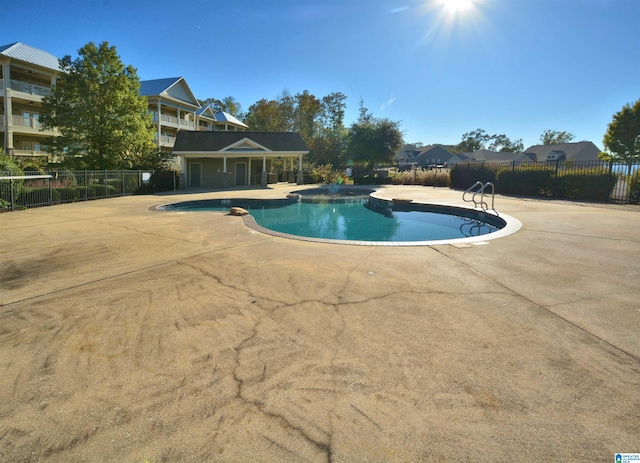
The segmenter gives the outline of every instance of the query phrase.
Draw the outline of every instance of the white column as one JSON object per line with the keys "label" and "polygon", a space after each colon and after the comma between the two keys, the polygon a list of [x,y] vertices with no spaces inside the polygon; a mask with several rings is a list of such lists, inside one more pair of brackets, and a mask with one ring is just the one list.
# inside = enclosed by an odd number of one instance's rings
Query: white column
{"label": "white column", "polygon": [[161,102],[159,101],[158,100],[157,107],[158,120],[157,125],[157,133],[158,139],[157,141],[158,147],[161,147],[161,129],[162,125],[161,118]]}
{"label": "white column", "polygon": [[266,187],[267,185],[267,181],[266,162],[266,156],[263,156],[263,166],[261,178],[261,186]]}
{"label": "white column", "polygon": [[5,144],[4,149],[6,154],[9,154],[9,149],[13,147],[13,131],[12,124],[13,126],[12,113],[12,105],[10,79],[10,65],[8,61],[2,63],[4,90],[4,101],[5,133]]}

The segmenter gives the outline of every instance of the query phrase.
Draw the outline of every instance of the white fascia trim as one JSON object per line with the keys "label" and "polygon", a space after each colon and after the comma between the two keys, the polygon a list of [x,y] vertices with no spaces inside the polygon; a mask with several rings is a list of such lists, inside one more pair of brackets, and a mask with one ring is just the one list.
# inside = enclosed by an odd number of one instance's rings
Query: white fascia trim
{"label": "white fascia trim", "polygon": [[251,146],[260,150],[265,150],[260,153],[269,153],[273,152],[273,151],[259,144],[247,137],[246,137],[228,146],[221,150],[221,152],[225,152],[232,149],[242,145],[247,144]]}

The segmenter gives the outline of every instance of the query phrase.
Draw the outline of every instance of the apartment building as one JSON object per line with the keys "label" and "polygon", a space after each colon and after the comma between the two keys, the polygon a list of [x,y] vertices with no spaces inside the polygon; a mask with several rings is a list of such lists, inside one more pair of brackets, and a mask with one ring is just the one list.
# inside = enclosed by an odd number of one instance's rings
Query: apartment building
{"label": "apartment building", "polygon": [[[17,156],[47,156],[45,145],[46,139],[56,135],[55,131],[49,130],[43,131],[39,119],[42,109],[42,98],[50,95],[60,71],[58,58],[48,52],[17,42],[0,47],[0,112],[0,134],[5,152]],[[165,151],[172,151],[179,130],[202,131],[245,131],[248,127],[230,114],[223,112],[215,112],[208,106],[201,106],[183,77],[141,81],[140,93],[148,99],[149,109],[156,132],[156,144]]]}
{"label": "apartment building", "polygon": [[58,58],[48,52],[17,42],[8,45],[0,46],[0,113],[0,135],[5,153],[17,156],[47,156],[44,145],[48,137],[55,136],[56,132],[50,130],[42,131],[42,124],[38,121],[42,110],[42,98],[50,94],[60,72]]}
{"label": "apartment building", "polygon": [[183,77],[141,81],[140,93],[149,100],[149,112],[152,116],[152,120],[156,130],[156,142],[161,149],[169,151],[173,150],[178,130],[205,131],[221,130],[226,131],[244,131],[249,127],[229,114],[222,112],[214,113],[209,106],[202,107],[190,89]]}

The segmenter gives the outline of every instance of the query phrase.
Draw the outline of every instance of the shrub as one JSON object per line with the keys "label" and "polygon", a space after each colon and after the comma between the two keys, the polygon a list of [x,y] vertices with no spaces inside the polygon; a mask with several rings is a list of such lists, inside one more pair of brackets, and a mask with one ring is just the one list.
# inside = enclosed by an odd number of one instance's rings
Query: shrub
{"label": "shrub", "polygon": [[4,154],[5,153],[0,149],[0,174],[7,174],[17,176],[24,175],[20,167],[16,161],[9,156]]}
{"label": "shrub", "polygon": [[553,171],[548,169],[540,170],[515,170],[507,168],[499,171],[496,177],[496,188],[502,194],[506,194],[530,196],[546,195],[550,193],[551,180]]}
{"label": "shrub", "polygon": [[116,194],[116,190],[114,186],[107,184],[108,185],[102,184],[91,184],[86,186],[87,195],[87,199],[103,198],[106,197],[113,196]]}
{"label": "shrub", "polygon": [[179,176],[178,172],[172,171],[155,171],[151,176],[148,183],[139,185],[141,186],[135,190],[135,194],[150,194],[155,192],[170,191],[174,191],[174,181],[175,183],[175,188],[179,189]]}
{"label": "shrub", "polygon": [[122,193],[122,187],[123,183],[121,178],[110,178],[105,180],[106,184],[113,187],[113,191],[117,193]]}
{"label": "shrub", "polygon": [[496,183],[496,172],[498,168],[490,165],[486,165],[483,163],[460,163],[454,165],[450,171],[450,184],[451,188],[465,190],[471,186],[477,181],[484,183],[489,182]]}
{"label": "shrub", "polygon": [[22,188],[18,193],[15,203],[21,206],[40,205],[49,205],[50,195],[53,203],[60,202],[60,193],[56,190],[52,190],[48,188]]}
{"label": "shrub", "polygon": [[631,176],[629,181],[628,188],[629,200],[633,203],[640,204],[640,168]]}
{"label": "shrub", "polygon": [[551,190],[554,197],[596,201],[609,201],[612,192],[617,182],[617,175],[607,173],[597,174],[589,174],[585,173],[577,174],[558,174],[551,182]]}
{"label": "shrub", "polygon": [[397,172],[395,176],[391,178],[393,184],[410,185],[439,186],[450,186],[450,174],[448,169],[433,169],[429,170],[425,169],[416,169],[409,171]]}
{"label": "shrub", "polygon": [[384,177],[376,175],[370,176],[372,175],[367,175],[363,176],[353,177],[354,183],[355,184],[373,185],[392,184],[393,182],[393,177]]}
{"label": "shrub", "polygon": [[80,196],[81,192],[80,192],[78,187],[60,187],[55,189],[58,193],[59,198],[59,202],[65,203],[69,202],[73,202],[77,200]]}
{"label": "shrub", "polygon": [[344,173],[333,168],[332,164],[324,164],[326,165],[316,166],[312,167],[311,176],[314,183],[326,183],[324,184],[343,183],[346,179],[345,175]]}

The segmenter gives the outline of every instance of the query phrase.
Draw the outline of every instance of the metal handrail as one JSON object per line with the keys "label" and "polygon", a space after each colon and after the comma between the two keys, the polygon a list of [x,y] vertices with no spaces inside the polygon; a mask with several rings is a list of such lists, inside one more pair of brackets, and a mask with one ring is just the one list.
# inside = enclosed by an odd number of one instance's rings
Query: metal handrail
{"label": "metal handrail", "polygon": [[[494,206],[495,187],[493,183],[489,182],[483,184],[479,181],[477,181],[464,192],[462,197],[463,201],[468,202],[474,202],[474,208],[480,207],[486,213],[490,208],[496,215],[499,215]],[[491,187],[491,208],[484,199],[485,191],[489,187]],[[467,199],[465,195],[473,193],[471,199]],[[476,200],[476,196],[480,193],[480,201]]]}

